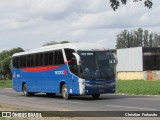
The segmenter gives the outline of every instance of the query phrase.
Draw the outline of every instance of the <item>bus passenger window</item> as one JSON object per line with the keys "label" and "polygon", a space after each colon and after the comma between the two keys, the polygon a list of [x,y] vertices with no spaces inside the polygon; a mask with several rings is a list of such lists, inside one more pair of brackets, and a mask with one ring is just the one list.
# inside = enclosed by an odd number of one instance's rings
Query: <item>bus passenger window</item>
{"label": "bus passenger window", "polygon": [[23,63],[22,67],[26,67],[26,56],[22,56],[22,59]]}
{"label": "bus passenger window", "polygon": [[48,65],[53,65],[53,52],[49,52],[48,55],[48,61],[49,59]]}
{"label": "bus passenger window", "polygon": [[20,56],[20,68],[23,68],[23,56]]}
{"label": "bus passenger window", "polygon": [[38,55],[40,55],[39,58],[39,66],[43,66],[44,64],[44,58],[43,60],[44,56],[43,55],[45,54],[41,53]]}
{"label": "bus passenger window", "polygon": [[31,67],[34,67],[35,65],[35,55],[33,54],[29,57],[32,57],[30,59],[30,63]]}
{"label": "bus passenger window", "polygon": [[54,52],[54,64],[57,65],[64,64],[64,60],[63,55],[61,50],[58,50]]}
{"label": "bus passenger window", "polygon": [[35,54],[35,66],[39,66],[39,54]]}
{"label": "bus passenger window", "polygon": [[30,55],[27,55],[27,67],[31,67],[30,61],[31,63],[31,59]]}
{"label": "bus passenger window", "polygon": [[62,51],[59,51],[58,58],[58,64],[64,64],[64,61]]}
{"label": "bus passenger window", "polygon": [[49,65],[48,52],[44,53],[44,64],[45,66]]}
{"label": "bus passenger window", "polygon": [[13,60],[13,65],[15,68],[19,68],[19,61],[20,63],[19,57],[14,57]]}

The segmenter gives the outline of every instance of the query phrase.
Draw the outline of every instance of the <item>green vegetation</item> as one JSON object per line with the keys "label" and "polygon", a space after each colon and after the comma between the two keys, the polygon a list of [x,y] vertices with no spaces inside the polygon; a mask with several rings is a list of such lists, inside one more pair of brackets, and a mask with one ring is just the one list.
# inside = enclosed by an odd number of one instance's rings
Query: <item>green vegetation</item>
{"label": "green vegetation", "polygon": [[12,80],[0,80],[0,88],[12,88]]}
{"label": "green vegetation", "polygon": [[14,48],[10,50],[4,50],[1,52],[0,53],[0,74],[2,74],[4,79],[9,79],[7,78],[11,79],[11,73],[10,66],[11,56],[15,53],[23,52],[24,50],[22,48],[18,47],[19,48]]}
{"label": "green vegetation", "polygon": [[[114,11],[119,8],[120,5],[126,5],[128,1],[129,0],[110,0],[110,5],[113,9]],[[153,4],[152,0],[133,0],[133,2],[138,2],[142,1],[140,2],[144,1],[144,6],[150,8],[148,9],[152,8]]]}
{"label": "green vegetation", "polygon": [[116,92],[117,94],[121,93],[128,94],[145,95],[160,95],[160,81],[152,81],[136,80],[117,80],[116,88]]}
{"label": "green vegetation", "polygon": [[132,31],[125,30],[121,32],[119,32],[121,33],[117,35],[117,39],[116,48],[118,49],[123,48],[138,47],[142,46],[143,47],[158,47],[160,44],[160,33],[151,33],[147,30],[143,30],[142,28],[138,28],[137,30],[130,30]]}
{"label": "green vegetation", "polygon": [[43,46],[47,46],[51,45],[60,44],[71,43],[68,41],[63,41],[59,42],[53,41],[49,41],[51,42],[48,42],[44,44],[43,45]]}

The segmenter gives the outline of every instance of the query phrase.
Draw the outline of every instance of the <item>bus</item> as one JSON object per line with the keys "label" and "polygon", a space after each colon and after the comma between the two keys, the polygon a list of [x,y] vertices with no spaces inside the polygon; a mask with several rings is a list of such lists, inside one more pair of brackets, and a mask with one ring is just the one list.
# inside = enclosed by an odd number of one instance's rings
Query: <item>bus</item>
{"label": "bus", "polygon": [[65,44],[59,44],[41,47],[36,49],[29,50],[27,51],[14,54],[11,61],[12,65],[12,73],[13,89],[18,92],[22,92],[26,96],[30,96],[36,93],[45,93],[49,96],[54,96],[59,93],[63,98],[67,100],[73,95],[91,95],[94,99],[98,99],[100,96],[100,94],[111,93],[115,93],[115,89],[116,69],[115,71],[116,63],[116,58],[114,54],[106,49],[103,45],[94,44],[88,43],[67,43]]}

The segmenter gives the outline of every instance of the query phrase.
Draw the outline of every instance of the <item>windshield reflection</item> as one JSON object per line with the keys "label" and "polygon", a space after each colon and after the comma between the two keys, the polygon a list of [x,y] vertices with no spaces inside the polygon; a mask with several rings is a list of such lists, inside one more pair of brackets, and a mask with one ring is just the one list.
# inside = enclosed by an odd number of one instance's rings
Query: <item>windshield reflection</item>
{"label": "windshield reflection", "polygon": [[102,80],[113,79],[111,78],[115,77],[115,65],[114,61],[115,61],[113,54],[111,52],[103,51],[95,51],[97,52],[89,51],[82,51],[78,53],[80,55],[81,59],[82,78],[87,79],[104,79]]}

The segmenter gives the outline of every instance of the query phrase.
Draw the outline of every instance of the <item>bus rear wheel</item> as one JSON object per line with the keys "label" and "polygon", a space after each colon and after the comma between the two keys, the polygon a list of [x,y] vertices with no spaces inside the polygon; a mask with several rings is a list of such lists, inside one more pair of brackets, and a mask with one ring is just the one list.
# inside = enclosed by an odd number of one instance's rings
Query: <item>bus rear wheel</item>
{"label": "bus rear wheel", "polygon": [[33,96],[35,94],[31,92],[28,92],[27,88],[27,84],[25,84],[27,83],[23,84],[22,89],[24,95],[27,96]]}
{"label": "bus rear wheel", "polygon": [[68,99],[72,96],[69,95],[68,90],[66,85],[65,83],[62,87],[62,95],[63,99],[69,100]]}
{"label": "bus rear wheel", "polygon": [[95,99],[99,99],[100,95],[101,94],[92,94],[92,98]]}

